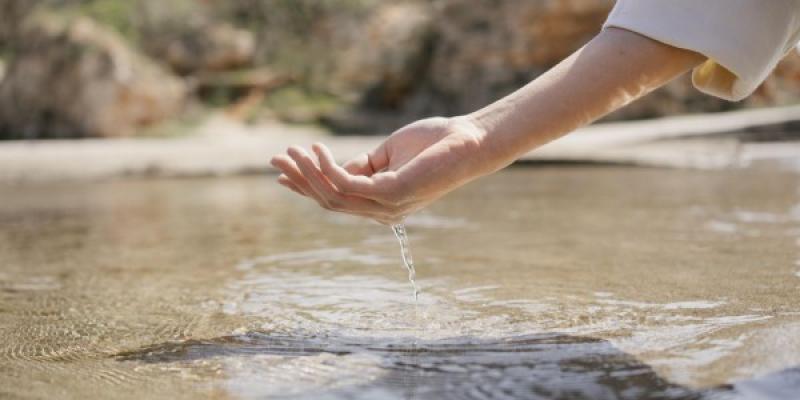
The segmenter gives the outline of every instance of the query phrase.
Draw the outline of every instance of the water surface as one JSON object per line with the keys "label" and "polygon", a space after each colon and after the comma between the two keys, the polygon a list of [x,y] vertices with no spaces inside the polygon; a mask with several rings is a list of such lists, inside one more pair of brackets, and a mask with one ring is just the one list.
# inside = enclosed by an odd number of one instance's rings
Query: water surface
{"label": "water surface", "polygon": [[62,398],[385,399],[624,398],[705,399],[790,398],[800,391],[800,175],[766,169],[711,172],[616,168],[551,167],[513,169],[471,185],[406,221],[421,290],[417,308],[390,228],[323,211],[262,178],[124,182],[0,189],[0,398]]}

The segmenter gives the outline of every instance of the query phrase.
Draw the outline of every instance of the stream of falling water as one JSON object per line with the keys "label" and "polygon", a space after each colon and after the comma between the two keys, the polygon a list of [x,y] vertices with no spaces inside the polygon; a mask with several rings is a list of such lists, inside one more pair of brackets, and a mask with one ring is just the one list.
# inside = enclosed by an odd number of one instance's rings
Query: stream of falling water
{"label": "stream of falling water", "polygon": [[398,224],[392,225],[392,230],[400,243],[401,253],[404,265],[408,271],[408,278],[413,288],[413,294],[415,302],[418,300],[419,291],[416,284],[415,279],[416,275],[415,268],[409,246],[405,225],[402,222]]}

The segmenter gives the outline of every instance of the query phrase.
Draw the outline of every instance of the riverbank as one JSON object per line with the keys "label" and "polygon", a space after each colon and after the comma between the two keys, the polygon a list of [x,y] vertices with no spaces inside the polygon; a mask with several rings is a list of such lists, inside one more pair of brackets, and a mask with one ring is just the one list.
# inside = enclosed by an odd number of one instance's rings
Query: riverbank
{"label": "riverbank", "polygon": [[[0,184],[9,185],[45,183],[63,181],[89,181],[139,177],[176,177],[221,176],[274,172],[268,159],[293,144],[306,146],[318,140],[327,144],[342,161],[375,146],[384,138],[380,136],[330,136],[323,129],[307,126],[293,126],[277,123],[247,125],[219,114],[211,116],[190,134],[176,138],[104,139],[0,142]],[[684,168],[717,169],[735,168],[767,161],[791,160],[800,154],[800,142],[789,141],[800,119],[800,106],[674,117],[642,121],[607,123],[590,126],[525,155],[520,161],[535,163],[602,163]]]}

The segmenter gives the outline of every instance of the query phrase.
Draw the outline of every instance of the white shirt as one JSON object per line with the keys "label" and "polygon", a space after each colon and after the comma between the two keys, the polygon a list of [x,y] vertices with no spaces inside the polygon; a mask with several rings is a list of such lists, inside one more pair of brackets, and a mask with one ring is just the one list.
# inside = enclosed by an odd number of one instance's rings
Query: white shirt
{"label": "white shirt", "polygon": [[619,0],[604,25],[626,29],[675,47],[691,50],[703,55],[709,59],[694,70],[692,76],[693,84],[700,90],[708,94],[729,100],[738,101],[750,95],[767,77],[787,52],[791,50],[800,39],[800,0]]}

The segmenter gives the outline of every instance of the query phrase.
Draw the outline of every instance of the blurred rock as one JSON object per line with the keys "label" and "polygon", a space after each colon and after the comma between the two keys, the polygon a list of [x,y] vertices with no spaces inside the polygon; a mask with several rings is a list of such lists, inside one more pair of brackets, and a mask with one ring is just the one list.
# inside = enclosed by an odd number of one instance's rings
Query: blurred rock
{"label": "blurred rock", "polygon": [[[323,118],[323,122],[343,133],[387,132],[417,118],[433,115],[456,115],[473,111],[523,86],[582,46],[598,32],[614,4],[614,0],[499,0],[491,2],[477,2],[466,0],[443,0],[436,2],[379,2],[352,43],[336,54],[339,70],[332,80],[356,93],[358,107],[345,108]],[[800,81],[800,57],[793,51],[765,84],[752,96],[743,102],[731,103],[705,95],[693,88],[688,75],[676,81],[606,118],[610,120],[650,118],[683,113],[712,112],[760,106],[781,105],[796,102]]]}
{"label": "blurred rock", "polygon": [[50,15],[36,15],[18,33],[22,39],[16,42],[5,79],[0,84],[0,139],[83,137],[91,136],[102,137],[129,136],[138,128],[174,116],[181,110],[187,93],[184,83],[130,48],[120,36],[86,18],[71,19],[57,18]]}
{"label": "blurred rock", "polygon": [[10,44],[15,38],[15,33],[18,30],[21,23],[33,10],[37,4],[37,0],[4,0],[0,2],[0,49],[4,48]]}
{"label": "blurred rock", "polygon": [[[299,122],[322,122],[339,131],[353,133],[386,133],[414,119],[434,115],[456,115],[473,111],[521,87],[579,48],[597,33],[614,4],[614,0],[498,0],[483,2],[464,0],[230,0],[223,2],[204,0],[138,0],[129,3],[112,0],[0,0],[0,56],[6,63],[6,79],[0,83],[0,138],[115,136],[132,134],[138,127],[176,115],[189,93],[211,106],[233,106],[233,115],[247,115],[267,108],[281,119]],[[795,103],[800,91],[800,57],[793,51],[761,88],[744,102],[730,103],[702,94],[693,88],[687,75],[605,119],[611,120],[647,118],[691,112],[706,112]],[[122,33],[143,52],[187,79],[181,80],[130,48],[120,36],[89,20],[27,18],[41,8],[58,15],[91,15]],[[272,89],[281,85],[291,76],[296,97],[287,90],[276,95]],[[294,96],[292,106],[280,104]]]}
{"label": "blurred rock", "polygon": [[466,0],[448,0],[439,11],[441,24],[438,28],[438,38],[432,58],[428,84],[422,95],[437,94],[441,101],[430,106],[430,112],[447,114],[460,113],[480,107],[518,88],[554,65],[587,42],[599,31],[614,2],[610,0],[557,1],[553,0],[506,0],[478,3]]}
{"label": "blurred rock", "polygon": [[146,52],[155,58],[167,63],[175,71],[183,75],[203,72],[228,70],[251,65],[255,50],[255,38],[251,32],[237,28],[225,23],[201,21],[199,22],[165,26],[148,33],[144,45]]}
{"label": "blurred rock", "polygon": [[[492,2],[477,2],[466,0],[444,0],[439,2],[418,2],[382,3],[364,25],[361,44],[339,53],[343,71],[362,71],[358,75],[342,74],[336,77],[355,88],[365,87],[357,110],[347,110],[328,117],[325,121],[336,130],[357,132],[386,131],[412,119],[428,115],[454,115],[477,109],[523,85],[577,49],[598,32],[613,4],[613,0],[500,0]],[[370,56],[353,56],[360,52]]]}
{"label": "blurred rock", "polygon": [[[800,54],[797,49],[793,49],[781,62],[767,81],[759,88],[750,102],[751,105],[773,105],[792,104],[797,103],[798,95],[800,92]],[[756,101],[763,104],[754,104]]]}
{"label": "blurred rock", "polygon": [[411,93],[408,92],[414,87],[419,74],[424,72],[430,57],[429,52],[433,37],[433,9],[428,3],[390,3],[377,9],[365,23],[357,39],[346,46],[336,55],[340,62],[333,81],[347,84],[345,89],[376,96],[369,103],[394,107]]}

